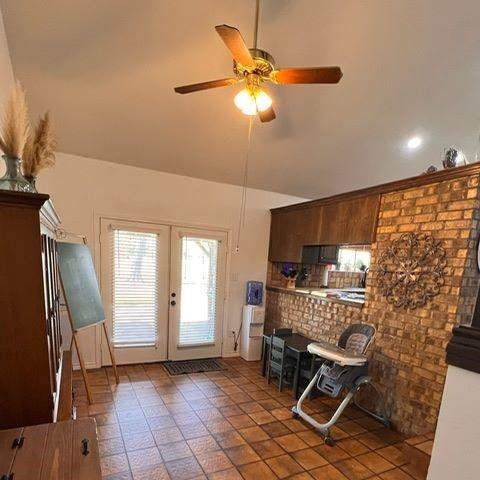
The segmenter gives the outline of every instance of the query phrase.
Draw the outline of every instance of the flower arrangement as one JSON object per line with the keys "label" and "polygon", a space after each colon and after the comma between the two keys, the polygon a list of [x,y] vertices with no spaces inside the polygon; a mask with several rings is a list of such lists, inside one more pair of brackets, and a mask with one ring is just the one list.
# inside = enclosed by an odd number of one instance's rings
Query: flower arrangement
{"label": "flower arrangement", "polygon": [[36,177],[41,170],[55,164],[55,151],[57,144],[52,128],[50,117],[48,112],[41,117],[32,136],[28,114],[25,92],[20,83],[16,81],[5,107],[0,129],[0,148],[3,152],[7,170],[6,174],[0,180],[0,189],[30,192],[36,192],[35,183]]}
{"label": "flower arrangement", "polygon": [[55,150],[57,146],[56,138],[53,133],[49,112],[47,112],[39,120],[33,136],[29,136],[25,146],[23,158],[23,170],[24,174],[27,179],[35,179],[40,171],[44,168],[55,165]]}
{"label": "flower arrangement", "polygon": [[295,288],[295,284],[298,273],[298,271],[292,263],[284,263],[280,272],[286,279],[287,283],[287,288]]}
{"label": "flower arrangement", "polygon": [[1,127],[0,140],[0,148],[6,156],[14,158],[21,158],[30,132],[30,126],[28,116],[28,110],[26,102],[25,93],[20,83],[17,81],[13,88],[4,110]]}

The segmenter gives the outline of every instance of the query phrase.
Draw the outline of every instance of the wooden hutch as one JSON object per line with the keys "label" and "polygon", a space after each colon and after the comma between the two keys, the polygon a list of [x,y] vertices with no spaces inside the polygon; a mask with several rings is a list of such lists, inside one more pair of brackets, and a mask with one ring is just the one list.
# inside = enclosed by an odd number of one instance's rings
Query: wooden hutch
{"label": "wooden hutch", "polygon": [[0,429],[72,419],[72,368],[71,351],[63,351],[60,324],[59,282],[57,265],[55,231],[60,223],[48,195],[5,191],[0,191]]}

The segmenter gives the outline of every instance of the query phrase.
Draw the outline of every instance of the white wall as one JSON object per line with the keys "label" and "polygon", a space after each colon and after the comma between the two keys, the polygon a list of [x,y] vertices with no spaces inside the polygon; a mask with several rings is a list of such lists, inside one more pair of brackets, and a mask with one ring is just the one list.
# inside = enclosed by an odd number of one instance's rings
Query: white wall
{"label": "white wall", "polygon": [[431,461],[428,474],[428,480],[478,480],[480,476],[480,417],[479,413],[480,399],[480,375],[457,367],[449,366],[446,379],[438,421]]}
{"label": "white wall", "polygon": [[[97,269],[99,265],[98,226],[96,221],[98,214],[180,224],[228,228],[232,239],[230,275],[227,280],[229,295],[225,332],[238,331],[242,307],[245,296],[245,281],[258,280],[265,282],[266,276],[270,215],[269,208],[302,201],[298,198],[249,188],[248,195],[246,223],[242,236],[239,253],[235,253],[235,245],[241,196],[240,187],[100,161],[67,154],[58,154],[56,168],[42,172],[37,184],[38,190],[50,194],[66,230],[87,235],[89,246],[94,250]],[[99,331],[92,330],[82,334],[87,366],[100,366]],[[224,355],[233,354],[233,339],[229,335],[224,346]]]}
{"label": "white wall", "polygon": [[0,10],[0,104],[2,104],[7,96],[13,83],[13,73],[6,38],[2,16]]}
{"label": "white wall", "polygon": [[[246,225],[242,235],[241,248],[239,254],[234,251],[241,194],[239,187],[120,165],[59,153],[57,166],[53,169],[42,173],[38,183],[38,190],[50,194],[67,230],[87,235],[90,247],[94,250],[97,269],[99,259],[98,244],[95,238],[95,219],[98,214],[169,222],[180,224],[228,228],[233,243],[230,274],[228,281],[229,297],[225,331],[238,330],[242,305],[244,301],[246,280],[265,280],[266,276],[269,225],[269,208],[302,201],[298,198],[259,190],[249,190],[248,197]],[[0,13],[0,105],[4,102],[13,83],[13,73],[2,19]],[[99,330],[92,329],[83,333],[81,338],[87,365],[91,367],[100,366]],[[224,354],[233,354],[232,338],[228,337],[224,346]],[[0,162],[0,176],[4,171],[3,162]],[[64,342],[68,344],[70,335],[65,335]],[[237,161],[233,158],[225,161]],[[142,155],[141,147],[138,154]]]}

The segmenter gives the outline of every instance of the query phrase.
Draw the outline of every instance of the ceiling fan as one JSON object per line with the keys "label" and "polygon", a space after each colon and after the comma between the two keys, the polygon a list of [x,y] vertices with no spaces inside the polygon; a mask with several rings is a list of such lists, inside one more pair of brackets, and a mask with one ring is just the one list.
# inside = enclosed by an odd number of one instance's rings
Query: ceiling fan
{"label": "ceiling fan", "polygon": [[244,82],[246,87],[236,95],[234,101],[236,106],[246,115],[258,115],[262,122],[268,122],[276,118],[272,105],[272,98],[260,87],[266,80],[278,85],[298,84],[329,84],[338,83],[343,75],[339,66],[310,68],[290,68],[276,69],[274,58],[266,51],[257,48],[257,43],[259,8],[259,0],[257,0],[254,33],[254,47],[248,49],[241,34],[237,28],[227,25],[217,25],[215,29],[231,53],[234,61],[233,66],[234,76],[228,78],[181,86],[174,89],[178,94],[185,94]]}

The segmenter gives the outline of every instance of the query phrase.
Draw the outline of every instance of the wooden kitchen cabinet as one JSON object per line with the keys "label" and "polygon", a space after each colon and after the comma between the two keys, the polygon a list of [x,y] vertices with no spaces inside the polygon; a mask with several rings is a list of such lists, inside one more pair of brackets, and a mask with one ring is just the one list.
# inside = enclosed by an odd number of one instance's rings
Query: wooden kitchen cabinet
{"label": "wooden kitchen cabinet", "polygon": [[305,245],[317,245],[322,221],[321,207],[313,207],[311,208],[304,208],[297,210],[289,210],[272,214],[271,222],[270,239],[269,260],[277,262],[301,262],[302,248]]}
{"label": "wooden kitchen cabinet", "polygon": [[357,245],[370,244],[374,241],[380,200],[380,195],[371,195],[331,202],[321,205],[276,210],[272,211],[270,238],[269,260],[276,262],[290,262],[301,263],[302,249],[304,245],[341,245],[348,244]]}
{"label": "wooden kitchen cabinet", "polygon": [[333,203],[323,206],[322,213],[321,229],[319,237],[319,244],[324,245],[333,245],[350,244],[357,245],[374,243],[380,198],[379,194],[362,197]]}

